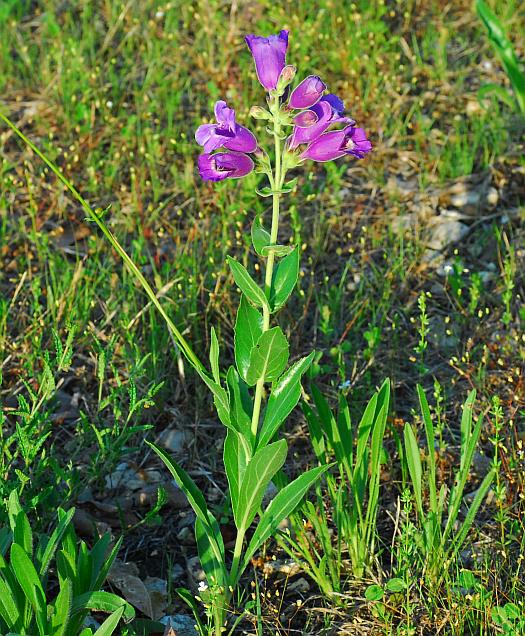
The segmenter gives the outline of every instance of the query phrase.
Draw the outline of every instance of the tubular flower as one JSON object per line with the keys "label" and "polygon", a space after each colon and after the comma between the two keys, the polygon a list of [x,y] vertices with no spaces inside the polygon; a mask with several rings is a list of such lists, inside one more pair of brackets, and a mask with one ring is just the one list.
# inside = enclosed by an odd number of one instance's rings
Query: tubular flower
{"label": "tubular flower", "polygon": [[251,172],[254,167],[254,163],[248,155],[240,152],[221,152],[213,154],[205,153],[198,156],[198,167],[200,175],[203,180],[216,182],[224,180],[228,178],[240,178],[245,176]]}
{"label": "tubular flower", "polygon": [[215,103],[215,116],[218,124],[204,124],[199,127],[195,134],[195,138],[198,143],[203,146],[205,153],[209,153],[221,147],[236,151],[248,153],[253,152],[257,146],[256,138],[250,130],[236,123],[235,116],[235,111],[227,106],[226,102],[220,100]]}
{"label": "tubular flower", "polygon": [[267,37],[257,36],[252,34],[245,37],[246,41],[254,59],[258,78],[263,87],[268,91],[275,90],[277,86],[280,75],[286,64],[286,55],[288,44],[288,30],[281,30],[278,35],[271,35]]}
{"label": "tubular flower", "polygon": [[304,79],[292,92],[289,101],[289,107],[293,109],[303,109],[310,108],[320,100],[327,87],[325,83],[317,76],[311,75]]}
{"label": "tubular flower", "polygon": [[330,161],[341,157],[345,155],[351,155],[361,159],[373,148],[370,142],[366,137],[366,132],[361,128],[355,128],[352,126],[348,126],[341,130],[333,131],[323,134],[314,140],[299,156],[303,159],[309,159],[320,162]]}
{"label": "tubular flower", "polygon": [[288,145],[289,149],[294,149],[301,144],[309,143],[325,132],[332,123],[333,111],[329,103],[321,101],[309,110],[317,117],[317,121],[313,125],[306,127],[296,126],[289,140]]}

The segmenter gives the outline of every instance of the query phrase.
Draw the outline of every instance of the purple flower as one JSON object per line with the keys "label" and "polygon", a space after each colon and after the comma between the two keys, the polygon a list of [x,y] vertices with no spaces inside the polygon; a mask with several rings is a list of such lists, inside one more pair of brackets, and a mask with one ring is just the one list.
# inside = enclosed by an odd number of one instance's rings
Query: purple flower
{"label": "purple flower", "polygon": [[331,106],[325,101],[321,100],[309,110],[317,117],[317,122],[310,126],[306,127],[300,127],[296,126],[289,140],[288,145],[289,149],[295,149],[299,144],[309,143],[321,135],[331,125],[333,113]]}
{"label": "purple flower", "polygon": [[319,119],[317,115],[314,111],[310,110],[304,110],[296,115],[293,119],[294,125],[301,128],[307,128],[313,126]]}
{"label": "purple flower", "polygon": [[231,150],[249,153],[254,151],[258,145],[254,134],[246,128],[236,123],[235,116],[235,111],[227,106],[226,102],[220,100],[215,103],[215,116],[218,124],[204,124],[199,127],[195,134],[195,138],[198,143],[203,146],[206,154],[221,147]]}
{"label": "purple flower", "polygon": [[324,162],[333,160],[348,154],[362,159],[372,148],[370,141],[366,137],[366,132],[361,128],[355,128],[352,126],[348,126],[341,130],[333,131],[323,134],[313,141],[299,156],[303,159],[310,159],[315,161]]}
{"label": "purple flower", "polygon": [[205,153],[198,156],[198,166],[200,175],[204,181],[221,181],[230,178],[240,178],[245,176],[251,172],[254,167],[254,163],[248,155],[238,152],[220,152],[213,154]]}
{"label": "purple flower", "polygon": [[285,66],[286,60],[286,53],[288,45],[288,30],[281,30],[278,35],[271,35],[268,37],[257,36],[252,34],[245,37],[246,41],[254,59],[258,78],[263,87],[268,91],[276,89],[280,74]]}
{"label": "purple flower", "polygon": [[326,84],[317,76],[312,75],[304,79],[293,91],[290,97],[289,104],[290,108],[295,109],[304,109],[309,108],[318,102],[326,89]]}

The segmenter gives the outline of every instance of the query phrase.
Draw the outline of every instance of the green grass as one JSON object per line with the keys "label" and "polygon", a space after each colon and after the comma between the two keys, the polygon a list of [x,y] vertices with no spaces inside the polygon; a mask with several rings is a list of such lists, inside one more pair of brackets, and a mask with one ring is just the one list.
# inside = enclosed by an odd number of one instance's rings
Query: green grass
{"label": "green grass", "polygon": [[[224,96],[248,125],[248,107],[262,98],[242,36],[291,28],[290,59],[298,64],[300,74],[319,73],[369,133],[376,149],[363,163],[333,163],[300,176],[283,233],[304,246],[299,293],[280,317],[296,357],[315,347],[319,354],[312,373],[334,405],[341,385],[345,385],[354,421],[385,376],[393,380],[393,408],[384,443],[387,454],[378,512],[378,567],[374,581],[345,581],[342,614],[334,610],[333,627],[362,618],[384,633],[411,633],[422,616],[430,632],[443,623],[450,634],[512,633],[495,627],[492,608],[519,602],[523,592],[520,536],[523,532],[524,340],[523,213],[502,224],[502,215],[523,204],[523,124],[497,101],[479,107],[476,93],[484,81],[506,81],[480,23],[468,6],[408,2],[264,1],[256,3],[97,0],[64,5],[56,0],[5,0],[0,7],[0,107],[65,173],[93,206],[104,210],[107,223],[160,294],[166,312],[204,359],[212,323],[230,360],[237,297],[224,259],[228,252],[246,264],[253,262],[247,232],[251,218],[267,206],[255,194],[258,176],[210,187],[196,176],[194,129],[210,116],[213,101]],[[103,497],[104,477],[126,458],[144,458],[143,438],[172,424],[174,410],[196,426],[197,441],[187,463],[203,462],[213,471],[217,456],[198,427],[214,418],[208,397],[172,341],[163,321],[93,224],[46,167],[5,129],[0,129],[0,476],[0,498],[18,487],[23,503],[43,528],[49,521],[46,508],[71,505],[87,486]],[[476,414],[486,413],[480,448],[492,458],[495,430],[494,395],[501,399],[497,437],[500,450],[496,502],[483,508],[467,541],[469,553],[455,562],[439,594],[421,582],[417,556],[410,551],[416,503],[407,495],[408,471],[394,468],[405,422],[418,422],[415,386],[419,381],[430,393],[438,381],[441,401],[431,408],[439,438],[440,480],[451,484],[459,442],[456,422],[468,390],[477,388]],[[446,254],[455,266],[447,279],[423,265],[428,230],[423,218],[401,235],[392,229],[392,218],[412,213],[433,188],[443,193],[453,180],[470,174],[487,173],[500,192],[497,207],[467,220],[472,232]],[[305,606],[278,629],[273,596],[261,608],[268,631],[330,630],[330,620]],[[492,2],[523,59],[519,35],[525,27],[525,15],[519,2]],[[360,602],[350,613],[351,597],[373,583],[385,590],[384,599]],[[392,175],[415,181],[409,198],[388,186]],[[290,431],[300,459],[306,444],[300,416]],[[410,580],[410,594],[390,591],[386,582],[395,577]],[[429,333],[422,335],[419,299],[425,294]],[[77,411],[65,417],[64,399],[79,394]],[[456,590],[467,569],[477,578]],[[139,543],[140,530],[124,538],[131,547]],[[480,485],[480,476],[473,473],[470,492]],[[289,609],[296,600],[292,593],[282,603]],[[399,505],[399,525],[391,525]]]}

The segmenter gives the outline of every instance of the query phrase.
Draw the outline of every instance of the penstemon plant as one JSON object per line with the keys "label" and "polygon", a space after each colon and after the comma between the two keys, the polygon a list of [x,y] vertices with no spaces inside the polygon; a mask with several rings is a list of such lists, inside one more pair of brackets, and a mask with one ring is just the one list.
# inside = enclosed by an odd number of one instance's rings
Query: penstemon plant
{"label": "penstemon plant", "polygon": [[[270,483],[284,464],[287,453],[287,441],[277,438],[279,429],[297,404],[301,394],[301,379],[313,360],[314,351],[288,367],[289,345],[281,326],[271,326],[271,319],[284,305],[295,288],[299,272],[299,248],[278,243],[281,197],[293,190],[294,181],[286,181],[287,172],[308,160],[327,161],[348,155],[361,158],[372,149],[364,131],[345,115],[343,102],[334,94],[325,94],[326,84],[317,76],[308,76],[291,91],[296,68],[286,64],[289,31],[283,30],[279,34],[266,37],[248,35],[246,40],[254,59],[258,79],[267,92],[267,109],[255,105],[250,112],[254,118],[266,121],[273,144],[273,153],[264,149],[250,130],[236,122],[235,111],[222,100],[215,104],[215,123],[201,125],[194,136],[205,152],[198,157],[199,172],[204,181],[219,181],[244,177],[255,169],[267,177],[268,185],[257,191],[260,196],[272,198],[271,226],[267,230],[260,215],[254,219],[251,231],[252,244],[257,255],[264,259],[265,267],[262,288],[243,264],[228,256],[228,264],[241,296],[235,324],[234,344],[235,364],[222,375],[219,369],[219,342],[212,327],[210,362],[212,377],[205,380],[212,392],[219,417],[227,429],[223,458],[237,534],[230,567],[217,521],[207,507],[203,496],[191,478],[160,449],[153,446],[186,494],[197,516],[195,531],[200,558],[207,580],[200,592],[215,634],[225,631],[227,609],[234,591],[253,554],[276,530],[281,521],[293,511],[307,490],[330,466],[323,465],[306,472],[283,488],[264,511],[260,511],[264,495]],[[260,518],[246,546],[246,535],[258,513]],[[202,633],[209,632],[199,623]],[[345,127],[332,130],[338,124]]]}
{"label": "penstemon plant", "polygon": [[[326,84],[317,76],[309,75],[292,90],[297,68],[286,64],[289,31],[283,30],[279,34],[266,37],[250,35],[245,38],[254,59],[258,79],[267,92],[267,109],[255,105],[250,112],[254,118],[266,121],[273,144],[273,151],[265,151],[251,131],[237,122],[234,111],[223,100],[215,104],[216,123],[201,125],[196,132],[196,142],[205,149],[198,159],[199,173],[204,180],[213,181],[241,178],[255,170],[266,176],[268,184],[257,191],[260,196],[272,198],[271,229],[265,228],[261,215],[255,218],[250,232],[254,251],[265,263],[263,285],[259,285],[244,266],[232,257],[228,257],[229,266],[241,296],[236,318],[234,344],[235,364],[221,374],[219,363],[219,342],[213,327],[211,331],[210,373],[165,311],[155,292],[104,222],[100,210],[95,212],[59,169],[0,111],[0,117],[46,164],[68,189],[113,246],[166,322],[181,351],[212,393],[218,417],[227,430],[223,455],[231,506],[237,533],[232,556],[227,555],[218,523],[196,483],[163,449],[150,445],[166,465],[185,494],[196,515],[195,531],[198,553],[207,582],[199,587],[199,597],[206,608],[207,624],[201,622],[194,598],[187,590],[179,590],[180,595],[194,610],[199,633],[218,636],[227,631],[227,613],[237,586],[251,559],[264,542],[276,532],[280,523],[295,510],[309,488],[331,465],[322,465],[305,472],[282,488],[263,511],[263,498],[271,481],[286,482],[286,478],[274,479],[286,461],[287,441],[278,438],[279,430],[300,399],[302,377],[313,361],[314,352],[289,365],[289,345],[281,326],[271,326],[271,319],[285,304],[295,288],[299,272],[299,248],[278,243],[281,196],[294,190],[295,180],[286,181],[286,173],[309,160],[325,162],[349,155],[361,159],[372,149],[364,131],[345,115],[343,101],[334,94],[325,94]],[[258,522],[248,538],[247,534],[258,515]]]}

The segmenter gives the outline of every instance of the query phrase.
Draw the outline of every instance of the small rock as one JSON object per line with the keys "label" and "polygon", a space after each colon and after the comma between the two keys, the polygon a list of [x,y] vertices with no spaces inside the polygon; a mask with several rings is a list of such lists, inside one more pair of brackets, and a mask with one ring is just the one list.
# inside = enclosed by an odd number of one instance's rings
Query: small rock
{"label": "small rock", "polygon": [[[195,628],[195,619],[185,614],[176,614],[178,615],[165,616],[159,621],[167,627],[165,633],[169,636],[195,636],[197,632]],[[172,630],[171,635],[169,630]]]}
{"label": "small rock", "polygon": [[188,559],[186,565],[189,582],[192,588],[196,591],[200,582],[206,582],[206,576],[201,566],[199,557],[195,556]]}
{"label": "small rock", "polygon": [[499,200],[499,193],[497,189],[493,187],[490,187],[487,192],[486,197],[486,201],[489,207],[495,207],[497,204]]}
{"label": "small rock", "polygon": [[266,575],[270,575],[278,573],[283,574],[287,576],[293,576],[298,574],[302,571],[300,567],[294,560],[288,559],[290,560],[274,560],[264,563],[263,568],[263,573]]}
{"label": "small rock", "polygon": [[175,455],[179,455],[183,454],[188,445],[190,437],[187,430],[165,429],[159,436],[159,444]]}
{"label": "small rock", "polygon": [[415,213],[411,213],[398,216],[396,216],[391,219],[390,226],[393,232],[398,235],[403,234],[410,230],[413,230],[416,225],[417,221],[417,216]]}
{"label": "small rock", "polygon": [[191,545],[194,541],[194,536],[192,530],[186,526],[181,529],[176,536],[179,542],[184,545]]}
{"label": "small rock", "polygon": [[179,564],[175,564],[172,568],[170,573],[172,581],[177,581],[181,579],[184,575],[184,571],[183,567]]}
{"label": "small rock", "polygon": [[293,582],[288,586],[288,592],[305,593],[310,590],[310,585],[304,577],[300,577],[300,578]]}
{"label": "small rock", "polygon": [[468,233],[469,229],[467,225],[456,220],[447,220],[443,222],[437,222],[432,229],[430,238],[428,242],[428,246],[430,249],[439,251],[444,249],[449,245],[458,242]]}
{"label": "small rock", "polygon": [[476,206],[479,206],[481,197],[479,191],[470,190],[466,190],[466,191],[456,194],[451,197],[451,204],[455,207],[460,208]]}

